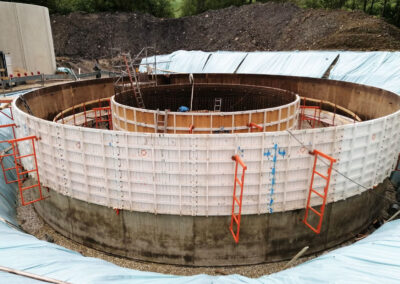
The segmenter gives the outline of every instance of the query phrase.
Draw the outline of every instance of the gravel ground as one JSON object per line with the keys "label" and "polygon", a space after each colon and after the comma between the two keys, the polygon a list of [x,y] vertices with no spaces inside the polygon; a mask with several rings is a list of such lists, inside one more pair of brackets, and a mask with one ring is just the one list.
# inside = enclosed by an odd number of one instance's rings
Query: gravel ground
{"label": "gravel ground", "polygon": [[[94,257],[102,259],[123,267],[144,271],[149,271],[167,274],[182,275],[191,275],[200,274],[219,275],[238,274],[249,277],[254,278],[281,271],[288,261],[245,266],[227,267],[190,267],[144,262],[113,256],[87,247],[77,243],[63,236],[55,231],[42,220],[36,213],[32,205],[20,206],[17,209],[17,217],[22,229],[28,233],[33,235],[42,240],[55,243],[64,247],[78,252],[87,257]],[[385,193],[387,206],[395,200],[395,192],[393,186],[386,180],[384,184],[387,189]],[[373,232],[378,226],[379,220],[372,226],[365,232],[356,236],[351,240],[339,246],[340,247],[348,245],[365,236]],[[298,259],[294,262],[293,266],[297,265],[314,258],[319,255],[313,255]],[[385,209],[382,213],[382,218],[388,218],[388,214]],[[323,254],[339,247],[336,247],[322,253]]]}

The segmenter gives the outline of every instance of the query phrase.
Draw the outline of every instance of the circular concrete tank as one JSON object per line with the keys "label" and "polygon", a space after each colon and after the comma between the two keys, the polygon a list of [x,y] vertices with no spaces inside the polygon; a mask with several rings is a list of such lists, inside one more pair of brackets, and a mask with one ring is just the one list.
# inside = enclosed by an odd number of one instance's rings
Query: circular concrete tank
{"label": "circular concrete tank", "polygon": [[[146,133],[86,128],[53,122],[54,117],[64,110],[83,103],[114,96],[114,83],[110,79],[77,82],[36,90],[23,96],[32,114],[20,98],[13,102],[18,137],[33,135],[41,138],[36,145],[41,182],[48,188],[50,197],[34,204],[39,215],[53,228],[73,240],[109,253],[148,261],[197,266],[241,265],[288,259],[305,246],[310,246],[308,253],[314,253],[334,246],[352,237],[369,226],[378,215],[382,205],[381,190],[379,186],[394,168],[399,151],[400,119],[400,98],[395,94],[381,89],[350,83],[310,78],[258,75],[197,74],[194,81],[199,84],[239,84],[249,86],[261,86],[285,89],[301,96],[324,102],[326,108],[331,104],[353,112],[364,121],[345,125],[315,129],[249,133],[184,134],[162,133]],[[316,234],[302,223],[314,159],[308,152],[309,148],[319,150],[337,159],[331,179],[321,234]],[[230,158],[238,154],[247,166],[243,196],[242,216],[239,243],[235,243],[229,230],[231,215],[235,164]],[[187,84],[187,75],[158,76],[158,85],[172,85]],[[273,159],[268,154],[275,150],[282,154]],[[337,172],[344,174],[363,186],[359,186]],[[315,190],[324,186],[322,182],[315,184]],[[114,107],[113,116],[121,116]],[[29,169],[30,164],[25,161],[24,166]],[[316,198],[312,204],[319,205]]]}

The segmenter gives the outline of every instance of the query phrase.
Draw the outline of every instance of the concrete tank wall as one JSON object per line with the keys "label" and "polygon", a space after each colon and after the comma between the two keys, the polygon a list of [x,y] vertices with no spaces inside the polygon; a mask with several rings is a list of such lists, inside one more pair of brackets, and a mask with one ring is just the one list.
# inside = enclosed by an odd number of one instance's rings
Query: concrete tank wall
{"label": "concrete tank wall", "polygon": [[38,71],[47,74],[51,74],[55,72],[56,66],[54,49],[48,8],[34,5],[5,2],[0,2],[0,50],[11,55],[14,73],[27,71],[36,73]]}
{"label": "concrete tank wall", "polygon": [[[105,251],[140,259],[190,265],[234,265],[254,263],[288,258],[309,244],[314,252],[336,245],[366,228],[377,216],[382,203],[381,191],[374,187],[382,182],[394,168],[400,148],[400,100],[395,94],[372,87],[308,78],[303,81],[290,77],[239,75],[209,75],[208,79],[261,84],[267,82],[299,88],[299,95],[323,99],[331,98],[340,105],[340,98],[350,96],[345,103],[352,100],[356,112],[366,97],[381,102],[374,105],[374,110],[363,110],[362,116],[372,115],[376,119],[334,127],[300,130],[257,133],[213,134],[176,134],[128,132],[86,128],[56,123],[51,121],[58,112],[80,103],[109,96],[113,86],[109,79],[78,82],[37,90],[23,95],[34,115],[27,113],[21,97],[13,102],[17,137],[33,135],[41,138],[36,145],[40,176],[43,186],[50,188],[50,198],[36,204],[37,211],[52,226],[65,235],[78,241]],[[301,222],[308,194],[314,157],[308,153],[308,148],[317,149],[337,159],[329,188],[328,201],[321,234],[316,235]],[[234,164],[230,157],[235,154],[240,155],[247,167],[243,197],[242,219],[239,245],[235,244],[228,229],[231,212],[234,177]],[[322,190],[325,184],[321,179],[314,183],[314,190]],[[31,169],[32,161],[21,161],[27,170]],[[321,204],[321,198],[312,198],[312,206]],[[21,146],[20,154],[28,154],[28,150]],[[279,154],[275,159],[270,156],[276,149]],[[341,175],[337,171],[354,180],[358,185]],[[120,209],[119,215],[112,209]],[[318,167],[325,166],[318,161]]]}
{"label": "concrete tank wall", "polygon": [[[88,100],[94,100],[96,96],[105,97],[110,93],[111,80],[98,80],[68,84],[39,90],[25,95],[26,100],[36,117],[28,114],[16,106],[14,113],[17,125],[25,126],[16,129],[18,137],[33,135],[40,137],[37,152],[42,184],[63,194],[89,202],[109,207],[150,213],[206,216],[231,214],[234,167],[231,157],[238,153],[247,166],[242,214],[260,214],[305,208],[314,160],[306,147],[319,150],[336,158],[335,168],[364,186],[358,186],[334,171],[332,175],[327,202],[335,202],[359,194],[383,181],[390,174],[396,163],[399,151],[400,111],[372,120],[359,123],[318,129],[256,133],[212,134],[188,134],[138,133],[84,128],[56,123],[38,118],[52,119],[50,114]],[[391,93],[370,87],[368,95],[380,95],[383,102],[391,100]],[[320,178],[315,184],[315,190],[322,190],[325,184]],[[286,155],[279,155],[276,150],[276,161],[266,153],[273,153],[275,147]],[[309,85],[317,86],[324,85],[326,81],[315,79]],[[355,92],[360,85],[348,84],[348,92]],[[312,199],[312,205],[320,204],[321,198]],[[353,101],[363,100],[362,96],[356,95]],[[334,89],[336,82],[330,82],[330,90]],[[319,161],[322,172],[324,164]],[[275,183],[272,191],[272,179]],[[248,76],[242,75],[244,81]],[[285,79],[290,83],[290,77]],[[17,100],[18,105],[24,106]]]}
{"label": "concrete tank wall", "polygon": [[304,216],[304,209],[266,214],[242,216],[239,244],[235,243],[229,230],[230,216],[186,216],[158,214],[120,210],[118,216],[113,209],[72,198],[50,189],[49,198],[34,204],[36,211],[55,230],[79,243],[113,254],[141,260],[182,265],[201,266],[220,266],[254,264],[289,259],[306,246],[310,247],[306,254],[312,254],[332,247],[352,238],[358,233],[366,229],[379,215],[383,205],[382,195],[385,189],[383,185],[375,189],[347,199],[327,205],[321,233],[317,235],[308,228],[301,221]]}

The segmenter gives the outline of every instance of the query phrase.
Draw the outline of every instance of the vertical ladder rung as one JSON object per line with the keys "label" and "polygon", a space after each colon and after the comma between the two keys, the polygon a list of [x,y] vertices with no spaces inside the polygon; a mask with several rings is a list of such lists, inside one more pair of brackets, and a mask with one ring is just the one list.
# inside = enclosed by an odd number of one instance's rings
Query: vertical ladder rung
{"label": "vertical ladder rung", "polygon": [[237,217],[237,215],[233,214],[232,216],[234,219],[237,225],[239,222],[239,221]]}
{"label": "vertical ladder rung", "polygon": [[311,191],[319,196],[319,197],[324,198],[326,197],[313,189],[311,189]]}
{"label": "vertical ladder rung", "polygon": [[16,157],[18,156],[14,157],[17,159],[20,159],[28,157],[34,156],[34,154],[29,154],[21,156]]}
{"label": "vertical ladder rung", "polygon": [[315,173],[326,180],[328,179],[328,177],[324,175],[323,175],[319,172],[318,171],[314,171],[314,173]]}
{"label": "vertical ladder rung", "polygon": [[307,207],[314,212],[316,214],[321,217],[322,216],[321,212],[319,212],[313,208],[311,207]]}
{"label": "vertical ladder rung", "polygon": [[22,175],[33,172],[37,171],[37,169],[32,169],[34,170],[23,171],[25,172],[19,172],[18,174]]}
{"label": "vertical ladder rung", "polygon": [[36,187],[40,186],[38,185],[40,184],[36,184],[26,187],[21,187],[22,192],[23,191]]}

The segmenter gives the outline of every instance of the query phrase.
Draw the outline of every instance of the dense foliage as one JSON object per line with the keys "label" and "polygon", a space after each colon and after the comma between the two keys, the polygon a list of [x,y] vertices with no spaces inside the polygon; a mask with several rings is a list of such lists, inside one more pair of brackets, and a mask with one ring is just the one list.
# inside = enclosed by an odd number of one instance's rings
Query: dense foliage
{"label": "dense foliage", "polygon": [[[162,17],[185,16],[198,14],[211,9],[217,9],[227,7],[233,5],[237,6],[259,2],[266,2],[269,0],[171,0],[21,0],[15,1],[11,0],[9,1],[35,4],[45,6],[49,8],[51,13],[67,13],[75,11],[93,12],[108,11],[138,11],[151,14],[158,17]],[[290,1],[304,8],[319,8],[334,9],[361,10],[369,14],[385,18],[392,23],[400,27],[400,0],[279,0],[282,1]]]}
{"label": "dense foliage", "polygon": [[117,11],[138,11],[151,14],[157,17],[173,17],[171,2],[170,0],[16,0],[18,1],[8,0],[12,2],[29,3],[48,7],[51,13],[60,13],[64,14],[76,11],[80,11],[92,13],[92,12]]}

